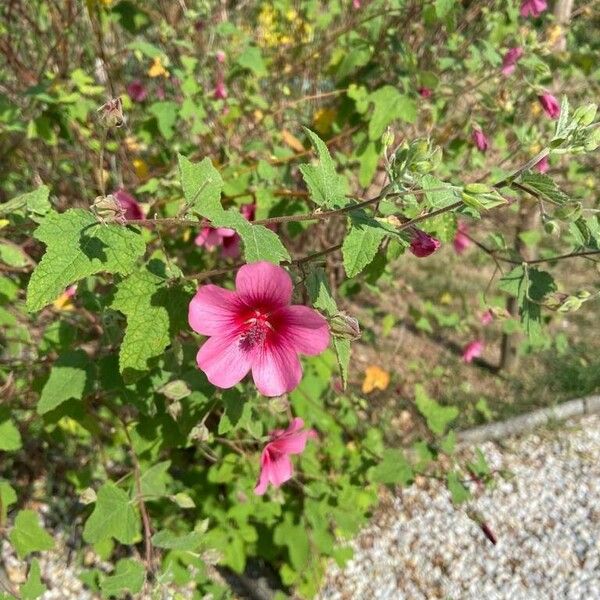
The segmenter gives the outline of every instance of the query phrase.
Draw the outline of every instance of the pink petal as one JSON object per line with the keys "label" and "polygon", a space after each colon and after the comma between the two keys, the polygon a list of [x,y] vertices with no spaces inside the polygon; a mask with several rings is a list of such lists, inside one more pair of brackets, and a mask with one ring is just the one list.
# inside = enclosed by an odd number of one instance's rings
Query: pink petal
{"label": "pink petal", "polygon": [[269,443],[276,451],[285,454],[298,454],[304,451],[309,434],[309,431],[300,431],[292,434],[288,434],[283,437],[272,442]]}
{"label": "pink petal", "polygon": [[239,256],[240,252],[240,239],[238,235],[234,233],[234,236],[230,237],[223,238],[223,245],[221,251],[221,255],[224,257],[235,258]]}
{"label": "pink petal", "polygon": [[273,316],[276,324],[274,325],[277,331],[281,333],[295,350],[300,353],[312,356],[320,354],[328,347],[330,339],[329,328],[326,319],[314,309],[301,305],[294,305],[279,309]]}
{"label": "pink petal", "polygon": [[209,381],[214,385],[221,388],[229,388],[240,382],[250,369],[251,365],[248,354],[241,350],[237,336],[214,336],[208,339],[200,349],[197,355],[197,363],[200,369],[204,371]]}
{"label": "pink petal", "polygon": [[226,237],[231,237],[235,235],[236,235],[236,231],[232,229],[228,228],[217,228],[216,231],[218,235],[225,238]]}
{"label": "pink petal", "polygon": [[237,332],[236,315],[241,304],[236,293],[214,285],[204,285],[199,288],[189,305],[188,321],[193,330],[204,335],[224,335],[233,334]]}
{"label": "pink petal", "polygon": [[294,349],[284,342],[270,345],[263,348],[252,357],[252,376],[259,392],[265,396],[278,396],[291,391],[299,384],[302,376],[302,367]]}
{"label": "pink petal", "polygon": [[265,449],[262,454],[261,459],[261,468],[258,482],[253,492],[257,495],[263,495],[266,491],[269,482],[270,460],[268,454]]}
{"label": "pink petal", "polygon": [[280,486],[291,478],[293,474],[293,466],[289,457],[285,454],[269,453],[270,461],[268,465],[268,476],[271,483],[276,487]]}
{"label": "pink petal", "polygon": [[245,265],[240,268],[236,276],[236,289],[242,300],[252,307],[261,306],[269,306],[272,310],[289,304],[292,293],[292,283],[291,278],[285,269],[268,262],[262,261]]}

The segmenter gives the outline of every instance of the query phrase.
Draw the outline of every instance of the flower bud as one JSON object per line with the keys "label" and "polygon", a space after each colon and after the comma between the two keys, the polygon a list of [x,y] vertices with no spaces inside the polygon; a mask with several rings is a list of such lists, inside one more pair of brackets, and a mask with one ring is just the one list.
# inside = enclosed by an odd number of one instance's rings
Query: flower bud
{"label": "flower bud", "polygon": [[343,312],[340,312],[329,319],[331,331],[334,336],[350,340],[356,340],[360,338],[361,334],[360,328],[358,320]]}
{"label": "flower bud", "polygon": [[96,197],[91,207],[92,210],[97,216],[100,221],[117,221],[125,223],[125,210],[114,195],[110,194],[107,196],[100,196]]}
{"label": "flower bud", "polygon": [[117,97],[109,100],[97,110],[101,123],[108,128],[123,126],[125,119],[122,106],[121,98]]}
{"label": "flower bud", "polygon": [[588,104],[590,105],[582,106],[578,107],[574,112],[573,116],[573,120],[580,126],[585,127],[591,124],[594,120],[597,110],[597,106],[594,104]]}
{"label": "flower bud", "polygon": [[386,131],[382,136],[382,137],[381,141],[384,148],[386,149],[391,146],[394,142],[394,136],[389,127],[388,127]]}
{"label": "flower bud", "polygon": [[493,193],[494,189],[489,186],[485,184],[479,183],[471,183],[464,186],[464,190],[469,193],[474,194]]}
{"label": "flower bud", "polygon": [[591,297],[591,293],[589,291],[585,290],[581,290],[576,293],[577,298],[584,300],[586,300],[590,298]]}
{"label": "flower bud", "polygon": [[556,221],[552,219],[547,219],[544,223],[544,228],[545,232],[549,235],[558,236],[560,233],[560,227]]}

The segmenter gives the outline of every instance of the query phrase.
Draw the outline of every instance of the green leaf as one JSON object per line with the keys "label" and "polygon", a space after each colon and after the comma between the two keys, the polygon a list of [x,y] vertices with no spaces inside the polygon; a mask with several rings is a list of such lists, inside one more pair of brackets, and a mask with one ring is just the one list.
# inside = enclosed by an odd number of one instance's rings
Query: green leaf
{"label": "green leaf", "polygon": [[31,564],[26,582],[21,586],[20,593],[20,598],[23,600],[35,600],[41,596],[47,589],[41,580],[41,571],[38,559],[33,559]]}
{"label": "green leaf", "polygon": [[212,225],[216,227],[225,227],[233,229],[238,233],[242,241],[246,262],[255,262],[263,260],[277,264],[283,261],[290,260],[289,254],[276,233],[264,226],[253,224],[247,220],[235,209],[230,209],[217,215],[213,215],[211,219]]}
{"label": "green leaf", "polygon": [[425,192],[425,198],[429,207],[432,209],[439,209],[450,205],[461,199],[460,196],[454,191],[450,185],[431,175],[424,175],[421,179],[421,186]]}
{"label": "green leaf", "polygon": [[182,186],[187,206],[198,215],[210,219],[223,212],[221,201],[221,194],[224,184],[220,174],[207,156],[199,163],[193,163],[179,153],[178,158]]}
{"label": "green leaf", "polygon": [[438,19],[443,20],[450,12],[455,4],[455,0],[435,0],[435,7],[436,15]]}
{"label": "green leaf", "polygon": [[345,177],[336,172],[335,164],[326,145],[317,134],[308,129],[304,128],[319,158],[319,162],[317,166],[306,164],[298,166],[301,172],[309,191],[311,200],[319,206],[332,209],[347,204],[346,196],[348,189],[348,183]]}
{"label": "green leaf", "polygon": [[171,476],[167,473],[171,465],[171,461],[165,461],[157,464],[142,472],[140,480],[142,495],[151,499],[155,499],[167,495],[167,487],[171,480]]}
{"label": "green leaf", "polygon": [[248,425],[252,417],[252,407],[247,398],[242,396],[237,390],[232,389],[224,391],[223,396],[224,411],[219,422],[218,429],[219,436],[221,435]]}
{"label": "green leaf", "polygon": [[438,435],[443,435],[448,425],[458,416],[459,412],[458,408],[452,406],[448,407],[441,405],[433,399],[429,398],[423,386],[418,383],[415,387],[415,403],[418,410],[425,418],[429,429],[434,433]]}
{"label": "green leaf", "polygon": [[447,474],[447,485],[451,495],[452,501],[455,504],[459,504],[469,499],[471,495],[469,491],[461,482],[457,473],[453,471]]}
{"label": "green leaf", "polygon": [[315,308],[324,312],[329,316],[335,315],[338,311],[337,304],[331,293],[325,271],[322,267],[318,267],[311,271],[306,279],[305,284],[307,290],[312,304]]}
{"label": "green leaf", "polygon": [[174,127],[177,121],[178,111],[178,104],[170,101],[163,101],[154,103],[148,108],[148,112],[156,118],[159,132],[166,140],[170,140],[173,136],[174,132]]}
{"label": "green leaf", "polygon": [[300,571],[306,567],[309,561],[310,555],[309,541],[306,528],[301,523],[295,524],[292,522],[293,517],[290,512],[286,512],[284,521],[275,527],[273,539],[276,544],[282,546],[287,546],[290,557],[290,561],[292,566],[295,570]]}
{"label": "green leaf", "polygon": [[52,549],[54,546],[53,538],[40,526],[38,514],[32,510],[22,510],[18,514],[15,520],[14,526],[9,535],[12,544],[20,559],[22,559],[33,552],[43,551]]}
{"label": "green leaf", "polygon": [[0,241],[0,261],[9,266],[18,268],[22,268],[32,264],[31,259],[24,251],[21,247],[10,242]]}
{"label": "green leaf", "polygon": [[351,354],[351,344],[350,340],[337,337],[333,337],[333,345],[335,350],[343,387],[345,389],[348,383],[349,369]]}
{"label": "green leaf", "polygon": [[140,592],[143,586],[145,579],[145,570],[143,565],[139,562],[130,558],[126,558],[118,561],[113,575],[105,578],[101,582],[101,589],[105,597],[117,596],[121,597],[124,592],[128,592],[132,594],[136,594]]}
{"label": "green leaf", "polygon": [[370,471],[369,479],[375,483],[388,484],[399,484],[403,486],[407,485],[412,481],[414,474],[410,465],[407,461],[402,450],[398,449],[387,449],[384,450],[381,462]]}
{"label": "green leaf", "polygon": [[378,251],[382,241],[389,232],[386,228],[381,225],[379,221],[368,216],[363,212],[352,213],[350,220],[350,228],[343,242],[342,249],[343,261],[345,270],[348,277],[353,277],[360,273],[374,258]]}
{"label": "green leaf", "polygon": [[374,104],[374,108],[373,113],[370,119],[368,133],[371,140],[379,140],[388,126],[398,118],[408,123],[414,123],[417,115],[417,107],[415,101],[409,97],[401,94],[395,87],[387,85],[379,89],[369,95],[369,102]]}
{"label": "green leaf", "polygon": [[181,536],[177,536],[172,532],[168,530],[161,530],[152,537],[152,541],[153,545],[159,548],[194,552],[202,545],[203,537],[202,533],[195,531]]}
{"label": "green leaf", "polygon": [[8,408],[4,407],[0,407],[0,451],[14,451],[20,449],[22,445],[22,441],[20,433],[10,417],[10,412]]}
{"label": "green leaf", "polygon": [[17,496],[14,490],[8,482],[0,478],[0,527],[3,527],[7,519],[8,507],[17,502]]}
{"label": "green leaf", "polygon": [[29,281],[26,308],[31,312],[41,309],[54,300],[71,284],[85,277],[101,272],[127,274],[132,271],[137,260],[145,251],[145,244],[139,232],[128,227],[114,224],[104,225],[99,223],[91,212],[80,209],[71,209],[63,213],[50,212],[36,230],[34,236],[47,245],[46,252],[34,271]]}
{"label": "green leaf", "polygon": [[555,182],[555,181],[548,176],[540,173],[526,172],[520,177],[520,183],[532,189],[544,198],[561,205],[570,201],[569,196],[562,191]]}
{"label": "green leaf", "polygon": [[133,381],[149,368],[149,360],[161,355],[171,341],[170,331],[171,323],[168,308],[170,295],[163,279],[145,268],[131,275],[119,283],[111,307],[123,313],[127,318],[127,324],[119,355],[119,369],[126,381]]}
{"label": "green leaf", "polygon": [[519,265],[512,270],[500,280],[499,289],[504,291],[516,297],[518,302],[520,319],[524,330],[527,334],[530,342],[533,346],[541,345],[544,341],[540,301],[548,294],[556,291],[556,285],[551,275],[536,268],[529,268]]}
{"label": "green leaf", "polygon": [[0,217],[14,213],[23,213],[27,211],[33,220],[38,221],[40,217],[44,215],[51,209],[51,205],[49,201],[49,188],[44,185],[31,192],[26,193],[12,199],[7,202],[0,204]]}
{"label": "green leaf", "polygon": [[237,64],[244,68],[249,70],[258,77],[261,77],[267,74],[267,69],[263,58],[260,49],[254,46],[248,46],[237,59]]}
{"label": "green leaf", "polygon": [[139,537],[140,522],[139,517],[127,493],[119,488],[113,482],[107,482],[98,490],[96,504],[94,510],[86,522],[83,532],[83,538],[87,543],[94,544],[111,537],[124,544],[133,544]]}
{"label": "green leaf", "polygon": [[37,406],[37,412],[41,415],[45,414],[69,399],[81,400],[86,386],[90,363],[87,355],[82,349],[62,354],[53,365],[48,379],[42,390],[40,400]]}

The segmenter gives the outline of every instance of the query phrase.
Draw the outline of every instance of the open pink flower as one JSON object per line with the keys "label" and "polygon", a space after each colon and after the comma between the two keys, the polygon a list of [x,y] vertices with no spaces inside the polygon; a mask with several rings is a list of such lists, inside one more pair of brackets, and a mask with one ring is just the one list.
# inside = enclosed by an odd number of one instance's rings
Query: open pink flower
{"label": "open pink flower", "polygon": [[468,226],[463,222],[459,222],[455,236],[453,240],[453,245],[454,249],[457,254],[461,254],[471,245],[471,241],[468,235]]}
{"label": "open pink flower", "polygon": [[551,93],[546,92],[538,96],[538,100],[540,103],[543,109],[550,118],[555,119],[559,118],[560,112],[560,106],[558,101]]}
{"label": "open pink flower", "polygon": [[536,17],[538,16],[547,9],[547,4],[546,0],[523,0],[521,4],[520,11],[520,15],[523,17]]}
{"label": "open pink flower", "polygon": [[487,137],[481,129],[475,128],[472,134],[472,138],[478,150],[482,152],[486,152],[489,147],[489,141]]}
{"label": "open pink flower", "polygon": [[144,219],[145,216],[141,206],[133,196],[125,190],[121,188],[113,194],[124,211],[124,216],[126,220]]}
{"label": "open pink flower", "polygon": [[134,80],[128,84],[126,89],[129,96],[132,101],[137,102],[143,102],[146,98],[148,93],[146,88],[144,84],[139,80]]}
{"label": "open pink flower", "polygon": [[549,168],[549,163],[547,155],[546,157],[544,157],[538,161],[534,167],[535,170],[543,174],[547,172]]}
{"label": "open pink flower", "polygon": [[523,55],[523,49],[520,47],[514,47],[507,51],[503,58],[503,62],[501,71],[503,75],[507,76],[513,73],[516,67],[516,64]]}
{"label": "open pink flower", "polygon": [[427,99],[431,97],[432,95],[432,90],[429,88],[424,86],[420,86],[417,91],[422,98]]}
{"label": "open pink flower", "polygon": [[236,291],[227,290],[214,285],[201,286],[189,305],[189,323],[194,331],[210,337],[197,353],[197,364],[205,373],[210,382],[221,388],[229,388],[237,384],[250,370],[258,390],[265,396],[279,396],[294,389],[302,378],[302,367],[297,354],[318,355],[328,347],[330,337],[328,324],[322,315],[311,308],[300,305],[290,305],[292,293],[292,281],[288,273],[281,267],[263,261],[242,266],[236,276]]}
{"label": "open pink flower", "polygon": [[484,347],[484,342],[481,340],[475,340],[471,342],[464,348],[462,356],[462,360],[467,363],[471,363],[474,358],[478,357],[482,354]]}
{"label": "open pink flower", "polygon": [[286,430],[276,430],[270,433],[270,440],[263,449],[261,456],[261,467],[259,479],[254,490],[256,495],[264,495],[269,483],[276,487],[280,486],[291,478],[293,474],[293,466],[290,458],[290,454],[299,454],[304,451],[308,438],[316,438],[318,434],[313,430],[303,431],[304,421],[300,418],[294,418]]}
{"label": "open pink flower", "polygon": [[427,257],[436,251],[441,245],[440,241],[421,230],[415,228],[413,237],[409,249],[416,257]]}
{"label": "open pink flower", "polygon": [[354,9],[357,10],[361,8],[361,0],[353,0],[352,4]]}
{"label": "open pink flower", "polygon": [[218,63],[221,64],[225,63],[226,59],[226,53],[222,50],[217,50],[215,54],[215,57]]}
{"label": "open pink flower", "polygon": [[[240,239],[238,234],[233,229],[227,228],[215,228],[208,226],[202,228],[200,232],[195,239],[195,244],[200,247],[204,247],[210,251],[217,247],[221,246],[221,253],[222,257],[237,258],[240,253]],[[256,205],[252,203],[241,205],[240,210],[241,214],[249,221],[253,221],[255,217]]]}

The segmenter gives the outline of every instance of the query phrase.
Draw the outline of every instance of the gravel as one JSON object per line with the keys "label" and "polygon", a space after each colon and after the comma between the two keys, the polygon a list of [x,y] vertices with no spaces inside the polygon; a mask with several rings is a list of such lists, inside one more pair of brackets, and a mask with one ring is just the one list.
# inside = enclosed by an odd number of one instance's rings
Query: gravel
{"label": "gravel", "polygon": [[[475,499],[455,508],[443,483],[425,478],[409,489],[399,490],[395,497],[385,500],[372,522],[353,543],[356,556],[342,569],[332,566],[319,596],[320,600],[380,599],[525,600],[571,599],[576,600],[600,598],[600,420],[599,415],[563,423],[560,430],[544,430],[519,438],[512,438],[502,444],[488,442],[479,446],[493,469],[508,469],[515,477],[498,480],[494,489],[480,490],[476,483],[470,484]],[[498,540],[496,545],[489,541],[479,524],[466,514],[480,514]]]}

